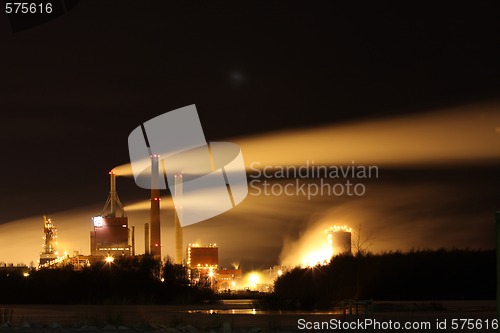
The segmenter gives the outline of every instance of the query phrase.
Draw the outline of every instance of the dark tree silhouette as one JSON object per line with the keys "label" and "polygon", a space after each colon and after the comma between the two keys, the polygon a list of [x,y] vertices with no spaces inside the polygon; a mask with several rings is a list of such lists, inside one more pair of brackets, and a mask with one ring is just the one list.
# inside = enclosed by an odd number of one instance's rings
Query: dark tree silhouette
{"label": "dark tree silhouette", "polygon": [[215,299],[212,290],[189,285],[185,268],[180,265],[174,265],[168,260],[165,265],[151,256],[146,255],[139,257],[125,257],[117,259],[113,262],[98,262],[82,270],[74,270],[72,266],[68,266],[52,269],[32,270],[29,276],[25,276],[19,271],[0,271],[0,301],[5,304],[25,303],[52,304],[151,304],[176,303],[193,303]]}
{"label": "dark tree silhouette", "polygon": [[447,250],[434,250],[403,252],[391,252],[380,254],[341,255],[334,257],[328,265],[309,268],[295,268],[275,281],[275,295],[284,307],[295,308],[327,308],[342,300],[348,299],[405,300],[454,300],[495,299],[496,284],[495,251]]}

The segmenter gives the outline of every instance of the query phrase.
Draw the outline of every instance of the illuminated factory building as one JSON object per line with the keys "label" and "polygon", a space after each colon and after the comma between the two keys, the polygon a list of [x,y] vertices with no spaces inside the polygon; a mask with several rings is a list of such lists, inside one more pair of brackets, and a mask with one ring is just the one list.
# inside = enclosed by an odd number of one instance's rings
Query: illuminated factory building
{"label": "illuminated factory building", "polygon": [[93,231],[90,232],[91,244],[91,256],[117,256],[131,255],[133,252],[133,248],[130,244],[130,231],[128,227],[128,219],[116,191],[116,176],[114,172],[110,172],[110,192],[107,200],[101,215],[93,217]]}
{"label": "illuminated factory building", "polygon": [[327,230],[328,234],[328,245],[331,249],[332,255],[341,254],[351,254],[351,235],[352,229],[345,226],[334,226]]}
{"label": "illuminated factory building", "polygon": [[241,269],[219,269],[217,273],[217,282],[219,290],[234,290],[241,286],[241,283],[243,275]]}
{"label": "illuminated factory building", "polygon": [[190,278],[196,282],[201,278],[208,276],[212,278],[216,272],[218,268],[218,248],[216,244],[211,244],[207,246],[200,246],[197,244],[189,244],[187,248],[187,262],[186,262]]}

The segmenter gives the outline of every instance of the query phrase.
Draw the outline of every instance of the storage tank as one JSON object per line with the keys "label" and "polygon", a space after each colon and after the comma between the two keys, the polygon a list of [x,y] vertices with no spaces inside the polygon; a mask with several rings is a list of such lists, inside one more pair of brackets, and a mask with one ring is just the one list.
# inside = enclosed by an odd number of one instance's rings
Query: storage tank
{"label": "storage tank", "polygon": [[335,226],[330,228],[328,231],[328,245],[331,246],[333,256],[340,254],[351,254],[351,237],[352,229],[345,226]]}

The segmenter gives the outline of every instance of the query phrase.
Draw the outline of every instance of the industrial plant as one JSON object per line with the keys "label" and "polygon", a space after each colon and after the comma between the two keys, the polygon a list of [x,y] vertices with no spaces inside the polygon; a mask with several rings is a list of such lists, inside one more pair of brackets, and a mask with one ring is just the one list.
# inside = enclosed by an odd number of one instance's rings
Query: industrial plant
{"label": "industrial plant", "polygon": [[[135,235],[135,226],[129,226],[128,218],[117,192],[116,181],[116,172],[110,170],[110,189],[108,197],[100,214],[92,218],[92,229],[90,233],[90,255],[83,255],[75,251],[70,259],[66,252],[62,257],[56,250],[57,229],[52,221],[44,216],[44,239],[43,250],[40,256],[38,268],[58,266],[62,264],[71,264],[78,269],[103,260],[111,261],[115,258],[136,256]],[[153,255],[157,259],[161,259],[160,206],[160,192],[157,185],[159,181],[158,156],[152,154],[151,159],[152,176],[151,181],[152,186],[151,195],[150,222],[145,224],[145,248],[144,253]],[[182,240],[182,233],[179,238]]]}
{"label": "industrial plant", "polygon": [[[75,251],[71,256],[66,253],[60,255],[57,249],[57,229],[54,222],[49,218],[43,217],[43,246],[37,269],[70,264],[76,269],[80,269],[102,261],[112,262],[114,259],[141,256],[148,254],[161,261],[162,257],[160,209],[161,211],[160,180],[161,175],[158,155],[151,155],[150,219],[144,226],[144,251],[137,251],[135,241],[135,226],[129,224],[129,219],[117,192],[117,174],[113,171],[109,172],[110,190],[101,213],[91,218],[92,226],[89,239],[90,247],[90,254],[85,255]],[[269,291],[272,286],[272,282],[287,271],[286,267],[278,265],[259,272],[250,272],[245,277],[240,267],[222,268],[219,263],[219,248],[215,242],[207,245],[189,244],[184,248],[183,241],[183,232],[180,222],[182,211],[182,201],[183,181],[182,174],[175,174],[175,180],[174,193],[177,199],[172,222],[174,231],[173,237],[175,253],[173,257],[173,263],[185,267],[190,283],[210,285],[213,290],[226,292],[239,289]],[[326,243],[320,261],[311,261],[308,266],[327,263],[335,254],[351,254],[351,229],[346,226],[333,226],[326,230]]]}
{"label": "industrial plant", "polygon": [[[71,256],[66,253],[60,255],[57,250],[57,229],[53,221],[45,216],[43,218],[43,246],[38,263],[37,269],[55,267],[71,264],[77,270],[102,261],[111,262],[119,258],[142,256],[148,254],[159,260],[162,260],[160,206],[161,202],[159,186],[161,176],[158,155],[151,155],[150,219],[144,226],[144,251],[137,251],[135,241],[135,226],[129,224],[129,219],[117,192],[117,174],[113,171],[109,171],[109,193],[102,210],[99,214],[91,218],[92,223],[89,237],[90,249],[90,254],[82,254],[76,251]],[[216,243],[203,246],[196,244],[190,244],[184,249],[183,242],[183,233],[179,216],[182,212],[182,206],[176,208],[173,219],[175,248],[174,263],[183,266],[187,269],[189,280],[193,283],[207,283],[215,290],[223,289],[227,290],[235,287],[237,281],[242,281],[242,269],[225,269],[219,267],[219,249]],[[182,199],[182,174],[176,174],[175,179],[175,197]],[[183,201],[177,200],[178,205]]]}

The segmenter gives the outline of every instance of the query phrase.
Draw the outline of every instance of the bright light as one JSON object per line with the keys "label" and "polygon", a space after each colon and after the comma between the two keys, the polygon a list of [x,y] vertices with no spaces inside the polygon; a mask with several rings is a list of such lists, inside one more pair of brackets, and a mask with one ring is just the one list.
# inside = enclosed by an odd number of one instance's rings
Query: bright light
{"label": "bright light", "polygon": [[103,225],[103,220],[102,216],[95,216],[97,217],[93,217],[93,222],[95,227],[102,227]]}
{"label": "bright light", "polygon": [[214,275],[213,271],[211,269],[208,275],[210,275],[208,276],[212,278]]}
{"label": "bright light", "polygon": [[317,250],[313,250],[308,253],[303,257],[302,262],[302,266],[314,267],[315,266],[319,264],[323,265],[328,263],[330,260],[332,256],[332,252],[330,247],[324,246],[323,247],[323,248]]}
{"label": "bright light", "polygon": [[278,276],[282,276],[283,272],[282,270],[278,270]]}
{"label": "bright light", "polygon": [[252,273],[253,274],[250,274],[249,279],[250,285],[251,283],[254,287],[255,286],[259,283],[260,279],[260,277],[258,273]]}
{"label": "bright light", "polygon": [[23,275],[24,277],[28,277],[30,274],[28,272],[24,272]]}
{"label": "bright light", "polygon": [[308,249],[303,252],[302,257],[300,262],[302,267],[313,267],[317,265],[326,265],[330,261],[333,256],[343,251],[339,251],[340,245],[333,243],[334,235],[338,232],[344,232],[351,233],[353,228],[348,228],[347,225],[341,226],[336,226],[336,225],[325,230],[327,234],[326,243],[321,244],[317,238],[307,244]]}
{"label": "bright light", "polygon": [[105,259],[106,262],[108,263],[112,263],[114,260],[115,259],[111,256],[107,256]]}
{"label": "bright light", "polygon": [[329,232],[336,232],[340,231],[347,232],[352,232],[352,228],[348,228],[347,225],[341,226],[334,225],[333,227],[330,227],[330,229],[326,231]]}

